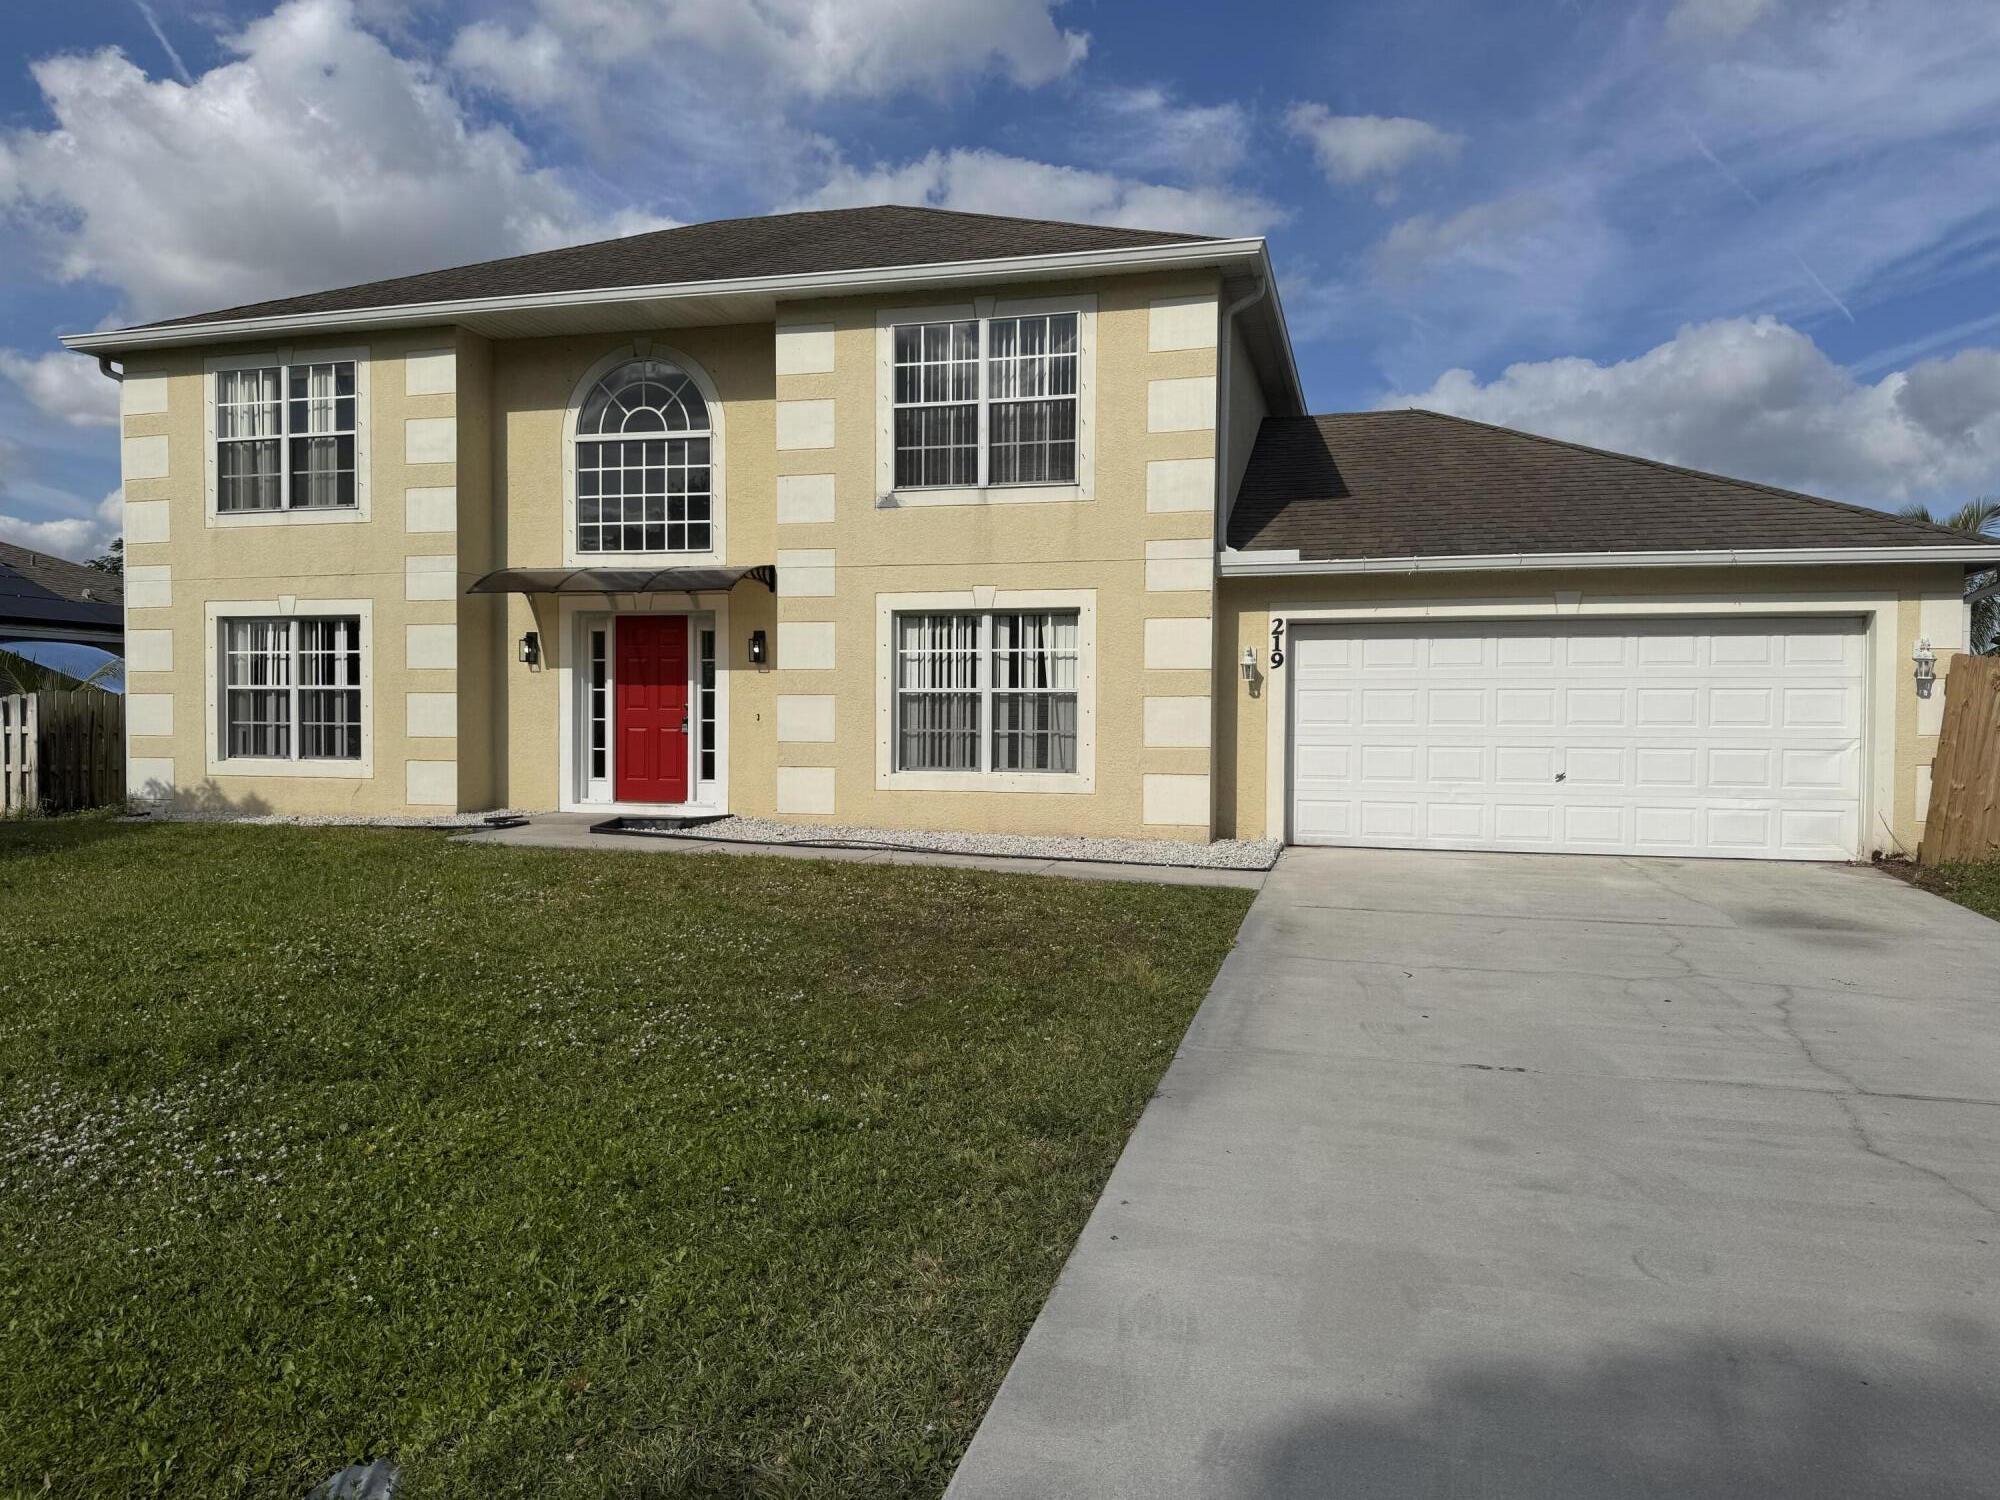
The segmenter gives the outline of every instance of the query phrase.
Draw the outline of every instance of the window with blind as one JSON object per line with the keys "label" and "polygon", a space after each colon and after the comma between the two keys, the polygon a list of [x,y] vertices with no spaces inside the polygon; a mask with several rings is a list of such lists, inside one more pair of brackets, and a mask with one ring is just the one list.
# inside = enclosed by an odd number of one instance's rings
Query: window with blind
{"label": "window with blind", "polygon": [[213,376],[215,443],[216,509],[221,515],[357,508],[357,448],[359,409],[356,360],[342,359],[216,370]]}
{"label": "window with blind", "polygon": [[228,759],[314,760],[360,760],[362,753],[361,624],[355,616],[292,619],[234,618],[222,621],[223,713],[222,754]]}
{"label": "window with blind", "polygon": [[894,483],[899,489],[1077,483],[1080,314],[1063,312],[897,325],[893,329]]}
{"label": "window with blind", "polygon": [[894,618],[896,770],[1073,774],[1077,771],[1078,703],[1078,614],[1073,610],[905,613]]}

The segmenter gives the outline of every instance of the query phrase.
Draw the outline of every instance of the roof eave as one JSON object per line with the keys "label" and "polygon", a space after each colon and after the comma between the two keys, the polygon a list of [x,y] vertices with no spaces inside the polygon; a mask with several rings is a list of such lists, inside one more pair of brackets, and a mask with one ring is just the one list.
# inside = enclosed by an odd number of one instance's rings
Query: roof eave
{"label": "roof eave", "polygon": [[1268,271],[1268,257],[1262,236],[1097,250],[821,272],[451,300],[117,329],[62,336],[61,343],[75,352],[110,355],[141,349],[179,347],[237,339],[444,324],[483,314],[589,308],[668,300],[685,301],[760,295],[781,299],[872,290],[912,289],[977,281],[1018,281],[1087,273],[1114,274],[1190,268],[1249,260]]}
{"label": "roof eave", "polygon": [[2000,561],[2000,540],[1985,546],[1974,543],[1900,546],[1681,550],[1363,557],[1304,560],[1297,549],[1222,551],[1217,570],[1224,577],[1288,577],[1335,575],[1602,568],[1825,566],[1892,563],[1958,563],[1971,566]]}

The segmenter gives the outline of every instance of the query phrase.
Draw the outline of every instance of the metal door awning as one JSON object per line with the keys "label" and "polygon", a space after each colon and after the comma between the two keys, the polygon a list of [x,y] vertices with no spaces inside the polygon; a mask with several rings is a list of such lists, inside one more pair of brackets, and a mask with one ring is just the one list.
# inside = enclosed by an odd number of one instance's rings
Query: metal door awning
{"label": "metal door awning", "polygon": [[501,569],[482,576],[467,587],[468,594],[627,594],[727,592],[746,579],[757,581],[775,593],[776,569],[771,563],[746,567],[586,568]]}

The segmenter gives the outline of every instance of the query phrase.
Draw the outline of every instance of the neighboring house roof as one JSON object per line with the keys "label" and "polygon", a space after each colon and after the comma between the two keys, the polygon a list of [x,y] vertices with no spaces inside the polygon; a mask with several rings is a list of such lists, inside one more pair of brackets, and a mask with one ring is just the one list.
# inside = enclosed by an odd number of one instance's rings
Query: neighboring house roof
{"label": "neighboring house roof", "polygon": [[1429,411],[1411,409],[1266,419],[1261,428],[1228,525],[1228,546],[1247,552],[1297,552],[1300,561],[1553,555],[1965,548],[1969,561],[2000,551],[2000,544],[1888,513]]}
{"label": "neighboring house roof", "polygon": [[1210,236],[984,215],[920,207],[880,206],[773,215],[708,222],[218,310],[140,326],[157,327],[464,300],[935,264],[1210,242]]}
{"label": "neighboring house roof", "polygon": [[71,639],[96,644],[119,641],[123,631],[123,587],[121,578],[77,563],[0,541],[0,639]]}

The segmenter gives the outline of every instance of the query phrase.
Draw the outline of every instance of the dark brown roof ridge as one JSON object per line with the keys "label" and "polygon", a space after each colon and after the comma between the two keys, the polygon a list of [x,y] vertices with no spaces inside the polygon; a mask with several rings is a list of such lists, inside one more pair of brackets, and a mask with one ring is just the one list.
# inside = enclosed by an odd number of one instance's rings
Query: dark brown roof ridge
{"label": "dark brown roof ridge", "polygon": [[[132,325],[133,329],[161,329],[249,316],[280,316],[303,311],[364,311],[413,303],[473,301],[489,296],[554,294],[561,291],[616,290],[727,278],[711,274],[677,275],[670,270],[654,280],[632,279],[630,267],[613,264],[678,239],[712,250],[717,235],[746,234],[769,242],[781,228],[796,228],[802,220],[845,226],[877,220],[884,242],[881,260],[830,267],[764,266],[741,273],[745,276],[808,274],[821,269],[862,270],[928,263],[896,250],[890,242],[919,223],[952,220],[997,227],[1013,227],[1029,238],[1064,232],[1101,241],[1094,249],[1138,249],[1158,245],[1215,243],[1215,236],[900,204],[878,204],[708,220],[374,279]],[[553,279],[568,284],[541,288],[470,289],[463,283],[476,272],[489,279],[539,264],[566,272],[593,259],[604,261],[603,281],[584,283],[566,273]],[[990,256],[937,253],[945,261],[1071,253],[1074,248],[992,249]],[[385,293],[403,294],[399,300],[380,300]],[[746,255],[758,247],[745,244]]]}
{"label": "dark brown roof ridge", "polygon": [[1409,414],[1452,422],[1596,456],[1640,464],[1672,474],[1751,489],[1790,500],[1802,501],[1880,520],[1887,519],[1920,532],[1959,542],[1969,541],[1968,534],[1930,521],[1920,521],[1897,513],[1711,471],[1596,446],[1423,407],[1377,408],[1369,412],[1327,413],[1322,415],[1342,417]]}

